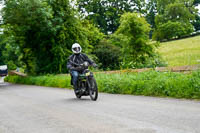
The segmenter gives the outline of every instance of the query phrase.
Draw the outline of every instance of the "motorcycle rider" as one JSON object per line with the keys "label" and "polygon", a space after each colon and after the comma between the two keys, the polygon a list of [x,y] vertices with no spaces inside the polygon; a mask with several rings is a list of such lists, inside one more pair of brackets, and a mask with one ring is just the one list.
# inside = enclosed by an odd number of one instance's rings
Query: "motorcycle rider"
{"label": "motorcycle rider", "polygon": [[80,45],[78,43],[74,43],[72,46],[72,50],[73,54],[68,58],[67,67],[68,71],[69,70],[72,77],[72,83],[76,93],[80,92],[79,91],[77,85],[78,76],[81,71],[81,69],[80,64],[81,64],[86,61],[91,65],[95,67],[98,66],[91,60],[90,60],[86,54],[81,53],[82,49]]}

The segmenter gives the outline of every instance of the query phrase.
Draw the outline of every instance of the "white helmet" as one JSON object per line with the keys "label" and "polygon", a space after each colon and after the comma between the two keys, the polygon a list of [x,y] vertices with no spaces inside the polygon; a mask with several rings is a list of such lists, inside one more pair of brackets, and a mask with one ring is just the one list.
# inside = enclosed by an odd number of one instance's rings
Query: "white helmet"
{"label": "white helmet", "polygon": [[72,45],[72,49],[73,53],[77,54],[81,52],[82,50],[81,46],[77,43],[75,43]]}

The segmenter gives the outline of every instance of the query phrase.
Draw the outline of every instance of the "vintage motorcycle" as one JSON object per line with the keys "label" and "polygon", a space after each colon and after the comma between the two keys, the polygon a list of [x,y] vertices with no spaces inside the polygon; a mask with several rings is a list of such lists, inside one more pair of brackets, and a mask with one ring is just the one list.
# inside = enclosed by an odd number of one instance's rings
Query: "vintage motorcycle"
{"label": "vintage motorcycle", "polygon": [[91,100],[96,101],[98,97],[98,89],[96,81],[93,74],[88,68],[90,66],[88,62],[86,60],[84,63],[79,65],[80,66],[82,70],[79,74],[78,78],[77,85],[79,92],[77,93],[75,92],[75,88],[74,90],[76,97],[80,99],[83,96],[90,96]]}

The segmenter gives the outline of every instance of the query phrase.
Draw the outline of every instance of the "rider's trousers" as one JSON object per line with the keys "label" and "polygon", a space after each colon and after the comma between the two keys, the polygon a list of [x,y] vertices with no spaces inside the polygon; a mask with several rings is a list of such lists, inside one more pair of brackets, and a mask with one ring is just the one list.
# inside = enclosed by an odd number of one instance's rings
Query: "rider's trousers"
{"label": "rider's trousers", "polygon": [[78,74],[80,74],[76,71],[71,71],[72,78],[72,82],[74,86],[76,86],[78,78]]}

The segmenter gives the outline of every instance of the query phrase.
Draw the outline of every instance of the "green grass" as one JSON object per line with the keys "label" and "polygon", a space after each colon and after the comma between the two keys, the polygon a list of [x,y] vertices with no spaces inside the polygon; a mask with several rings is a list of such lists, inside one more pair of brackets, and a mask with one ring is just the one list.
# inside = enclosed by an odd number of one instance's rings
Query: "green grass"
{"label": "green grass", "polygon": [[[196,99],[200,99],[200,71],[194,72],[191,74],[173,73],[169,72],[163,73],[164,72],[148,71],[150,72],[135,73],[107,74],[101,73],[95,74],[95,77],[97,81],[98,87],[100,92],[103,92],[115,94],[125,94],[138,95],[153,96],[166,97],[183,98]],[[13,83],[30,84],[36,85],[47,86],[66,88],[72,88],[70,85],[70,76],[51,75],[48,76],[30,77],[23,78],[25,77],[12,76],[8,76],[5,80]]]}
{"label": "green grass", "polygon": [[[158,49],[159,52],[163,58],[168,64],[168,66],[182,66],[189,65],[200,64],[200,36],[195,36],[197,37],[193,37],[179,40],[162,43]],[[199,63],[198,61],[199,59]]]}
{"label": "green grass", "polygon": [[5,78],[5,82],[6,81],[13,83],[25,84],[30,85],[34,85],[50,87],[68,88],[71,88],[70,81],[70,76],[62,75],[49,75],[45,76],[30,76],[26,77],[16,76],[9,76]]}

